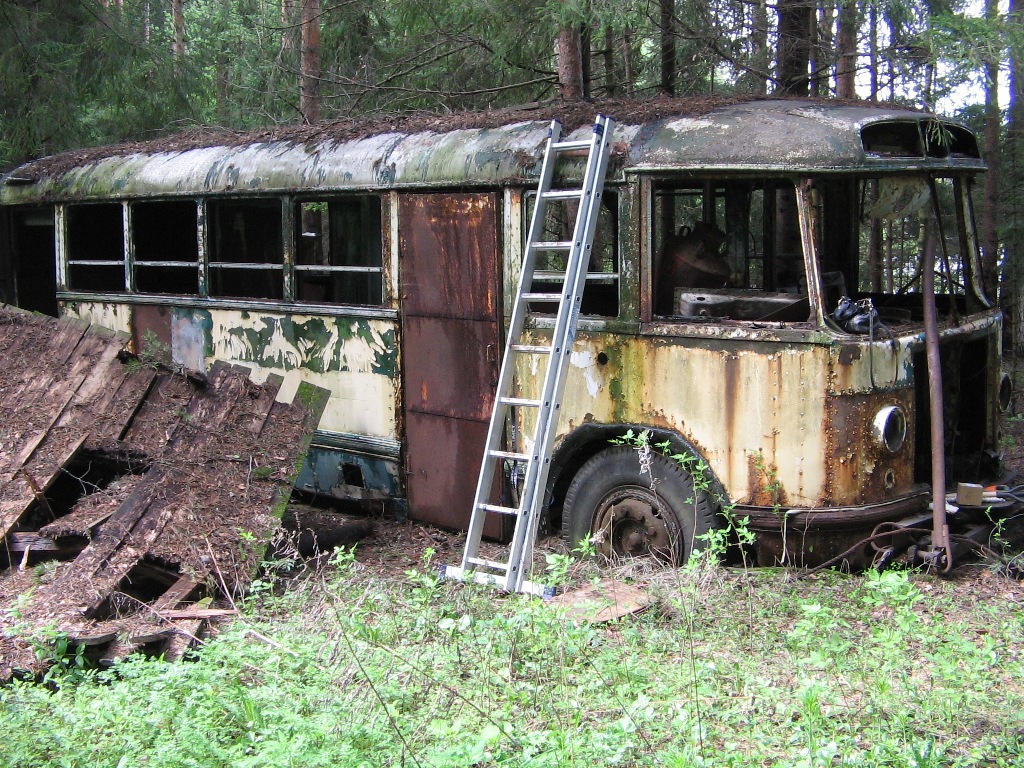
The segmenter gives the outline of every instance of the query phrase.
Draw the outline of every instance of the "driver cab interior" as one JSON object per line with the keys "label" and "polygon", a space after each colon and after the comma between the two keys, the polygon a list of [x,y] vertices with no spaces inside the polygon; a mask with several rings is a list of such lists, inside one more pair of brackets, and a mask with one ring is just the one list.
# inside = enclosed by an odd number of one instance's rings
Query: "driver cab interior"
{"label": "driver cab interior", "polygon": [[717,322],[739,321],[807,322],[810,311],[794,184],[786,179],[738,179],[720,180],[690,180],[659,183],[653,186],[652,247],[652,299],[654,316],[680,321]]}

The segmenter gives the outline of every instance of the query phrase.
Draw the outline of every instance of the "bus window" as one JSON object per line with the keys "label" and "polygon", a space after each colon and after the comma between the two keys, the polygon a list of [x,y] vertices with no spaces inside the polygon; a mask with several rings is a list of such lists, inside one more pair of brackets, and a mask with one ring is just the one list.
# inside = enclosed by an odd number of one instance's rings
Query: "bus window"
{"label": "bus window", "polygon": [[933,249],[936,264],[935,291],[940,294],[963,294],[965,285],[952,179],[936,179],[933,187],[938,196],[936,205],[932,198],[930,185],[925,178],[893,177],[862,181],[859,185],[861,205],[861,227],[858,287],[865,292],[900,294],[921,292],[921,253],[924,248]]}
{"label": "bus window", "polygon": [[806,321],[809,317],[805,269],[799,230],[794,186],[789,182],[765,180],[732,180],[660,184],[654,189],[652,233],[654,315],[749,320]]}
{"label": "bus window", "polygon": [[[819,180],[815,182],[816,201],[815,232],[823,276],[840,275],[845,291],[854,299],[871,298],[887,324],[922,320],[920,300],[912,297],[922,291],[922,256],[926,249],[932,250],[935,266],[934,284],[940,308],[966,309],[965,294],[980,295],[981,290],[966,291],[976,267],[976,247],[972,232],[964,232],[958,224],[956,190],[953,179],[929,179],[922,175]],[[826,290],[826,312],[834,311],[836,296]],[[938,196],[933,200],[932,188]]]}
{"label": "bus window", "polygon": [[126,291],[124,261],[124,215],[121,203],[69,205],[66,211],[66,249],[69,289],[79,291],[120,293]]}
{"label": "bus window", "polygon": [[199,282],[199,254],[197,234],[197,204],[191,200],[177,201],[139,202],[131,204],[131,225],[134,248],[134,277],[136,290],[142,293],[197,295]]}
{"label": "bus window", "polygon": [[5,278],[10,281],[4,290],[0,290],[0,299],[28,310],[54,316],[58,316],[58,306],[56,298],[55,223],[53,207],[13,209],[7,221],[8,246],[0,256],[0,260],[9,259],[5,267]]}
{"label": "bus window", "polygon": [[[582,299],[581,314],[605,317],[617,317],[619,304],[618,197],[616,192],[606,190],[603,194],[595,232],[586,285]],[[533,289],[538,292],[557,292],[561,290],[561,280],[557,278],[566,268],[567,255],[563,252],[541,251],[537,256]],[[554,204],[547,205],[544,226],[540,237],[540,241],[564,241],[570,239],[575,222],[576,205]],[[527,197],[526,215],[524,219],[524,246],[536,196],[530,193]],[[556,305],[534,304],[532,310],[539,313],[555,313]]]}
{"label": "bus window", "polygon": [[246,199],[242,200],[207,200],[210,257],[208,293],[212,297],[243,298],[279,300],[283,298],[283,256],[282,207],[279,199]]}
{"label": "bus window", "polygon": [[381,212],[380,196],[368,195],[360,197],[334,198],[302,201],[297,204],[296,221],[297,239],[295,273],[296,299],[301,302],[339,304],[379,305],[383,303]]}

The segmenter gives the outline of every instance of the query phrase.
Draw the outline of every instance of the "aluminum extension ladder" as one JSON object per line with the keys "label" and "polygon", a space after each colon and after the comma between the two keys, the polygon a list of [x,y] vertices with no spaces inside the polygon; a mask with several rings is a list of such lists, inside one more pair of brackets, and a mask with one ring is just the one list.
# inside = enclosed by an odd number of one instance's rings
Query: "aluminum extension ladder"
{"label": "aluminum extension ladder", "polygon": [[[598,114],[589,140],[561,141],[561,123],[553,120],[545,152],[517,293],[513,309],[468,530],[466,546],[460,567],[446,566],[441,570],[444,577],[495,585],[505,591],[550,596],[544,586],[524,579],[532,560],[533,545],[543,502],[568,362],[587,275],[609,156],[613,119]],[[479,557],[479,546],[488,513],[516,516],[514,531],[505,563]],[[550,346],[521,343],[526,319],[530,302],[559,304]],[[547,360],[540,397],[536,400],[511,396],[516,359],[520,355]],[[537,409],[536,423],[528,454],[500,450],[506,425],[511,423],[513,407]],[[571,241],[541,241],[548,202],[561,201],[571,213],[573,203],[579,203]],[[587,164],[581,189],[552,189],[555,164],[560,153],[587,151]],[[517,508],[491,502],[496,468],[510,461],[523,478]],[[544,281],[562,281],[562,293],[533,292],[537,253],[568,253],[565,273],[543,272]]]}

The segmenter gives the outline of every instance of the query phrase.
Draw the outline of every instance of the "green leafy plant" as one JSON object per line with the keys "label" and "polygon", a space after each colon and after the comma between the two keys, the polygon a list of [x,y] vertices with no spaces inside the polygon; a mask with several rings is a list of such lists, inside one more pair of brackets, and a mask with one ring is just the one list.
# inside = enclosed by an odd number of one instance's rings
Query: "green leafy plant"
{"label": "green leafy plant", "polygon": [[127,369],[132,372],[148,368],[154,370],[163,365],[170,364],[172,359],[170,345],[160,340],[153,330],[148,330],[143,333],[141,347],[137,355],[129,359],[126,365]]}

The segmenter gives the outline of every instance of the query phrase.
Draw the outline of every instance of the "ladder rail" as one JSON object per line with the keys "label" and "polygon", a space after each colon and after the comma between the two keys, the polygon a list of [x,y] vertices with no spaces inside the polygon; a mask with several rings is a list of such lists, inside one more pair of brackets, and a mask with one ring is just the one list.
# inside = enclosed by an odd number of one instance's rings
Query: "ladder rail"
{"label": "ladder rail", "polygon": [[[550,468],[551,451],[557,430],[568,362],[572,349],[595,233],[608,158],[607,145],[610,140],[611,120],[600,115],[592,138],[591,153],[582,188],[583,193],[577,213],[572,248],[566,268],[567,278],[564,282],[561,302],[552,338],[552,355],[545,374],[544,389],[540,399],[547,413],[538,413],[532,449],[535,459],[528,465],[527,476],[523,481],[524,499],[520,501],[523,512],[517,519],[509,560],[511,564],[524,563],[532,559],[532,547],[543,504],[547,478]],[[524,568],[509,573],[509,591],[518,591],[525,575]]]}
{"label": "ladder rail", "polygon": [[[553,120],[547,142],[501,366],[461,566],[444,568],[445,575],[455,578],[469,576],[479,583],[493,583],[507,591],[542,592],[538,585],[524,581],[542,507],[569,359],[588,272],[610,150],[612,119],[598,114],[590,140],[561,141],[561,125]],[[479,547],[487,514],[500,508],[504,514],[515,513],[516,521],[506,563],[479,558]],[[531,301],[537,301],[539,296],[559,304],[549,349],[521,342]],[[516,354],[546,355],[546,365],[538,399],[511,397],[514,382]],[[537,251],[568,251],[561,293],[537,294],[533,292]],[[488,503],[498,466],[508,459],[526,467],[517,508]],[[548,200],[569,201],[579,200],[571,241],[541,241]],[[558,152],[573,152],[588,150],[588,161],[580,190],[550,190]],[[502,450],[502,439],[508,420],[514,417],[513,407],[537,408],[536,419],[529,451]],[[476,573],[482,567],[499,573]]]}
{"label": "ladder rail", "polygon": [[[464,570],[470,567],[470,561],[477,556],[486,515],[478,513],[478,507],[487,496],[493,484],[497,462],[490,459],[490,452],[498,449],[505,427],[505,419],[494,418],[499,409],[499,398],[511,390],[514,367],[514,355],[509,353],[511,343],[521,335],[528,312],[525,304],[517,299],[531,287],[536,253],[531,244],[538,240],[543,227],[546,203],[538,196],[530,223],[516,294],[517,300],[514,302],[496,389],[492,415],[486,436],[481,469],[474,495],[466,546],[461,566]],[[557,155],[552,149],[560,140],[562,127],[558,120],[553,120],[549,129],[538,185],[539,189],[549,188],[553,178]]]}

